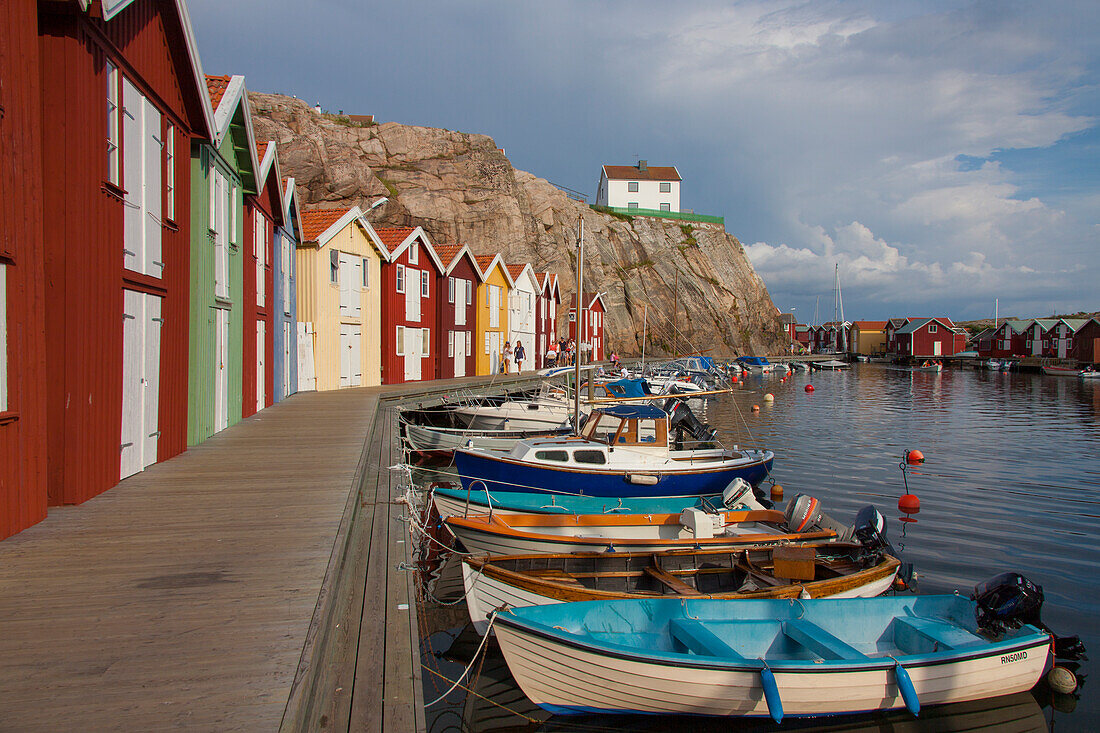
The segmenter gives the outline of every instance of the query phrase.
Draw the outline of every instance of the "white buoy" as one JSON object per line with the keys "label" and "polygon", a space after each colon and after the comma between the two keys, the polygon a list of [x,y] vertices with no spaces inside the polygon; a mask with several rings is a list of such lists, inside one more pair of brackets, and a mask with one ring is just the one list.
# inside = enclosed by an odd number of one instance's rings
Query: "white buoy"
{"label": "white buoy", "polygon": [[767,402],[772,402],[774,401],[774,397],[772,393],[766,393],[764,396],[764,401]]}
{"label": "white buoy", "polygon": [[1063,667],[1055,666],[1050,671],[1047,676],[1047,680],[1049,685],[1054,692],[1065,694],[1069,694],[1075,691],[1077,687],[1077,681],[1075,675],[1069,670]]}

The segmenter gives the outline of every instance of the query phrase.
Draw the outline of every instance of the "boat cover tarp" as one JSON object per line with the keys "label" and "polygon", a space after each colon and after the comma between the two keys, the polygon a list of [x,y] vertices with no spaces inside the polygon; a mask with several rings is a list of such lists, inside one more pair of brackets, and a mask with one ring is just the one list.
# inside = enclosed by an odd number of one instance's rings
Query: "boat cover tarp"
{"label": "boat cover tarp", "polygon": [[647,396],[647,392],[643,386],[644,380],[640,379],[620,379],[606,384],[608,390],[617,397],[643,397]]}
{"label": "boat cover tarp", "polygon": [[769,364],[768,360],[763,357],[750,357],[742,356],[737,359],[738,362],[743,364],[759,366],[764,366]]}
{"label": "boat cover tarp", "polygon": [[598,411],[608,415],[622,419],[657,419],[666,417],[665,411],[657,407],[649,405],[616,405],[612,406],[599,408]]}

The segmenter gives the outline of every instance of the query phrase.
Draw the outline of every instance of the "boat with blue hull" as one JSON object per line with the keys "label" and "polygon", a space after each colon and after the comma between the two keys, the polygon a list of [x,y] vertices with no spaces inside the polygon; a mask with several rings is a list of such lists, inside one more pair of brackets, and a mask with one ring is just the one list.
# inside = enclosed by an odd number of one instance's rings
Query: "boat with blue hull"
{"label": "boat with blue hull", "polygon": [[[594,410],[580,436],[520,440],[511,450],[455,449],[455,465],[464,489],[487,491],[494,495],[505,492],[546,493],[608,498],[629,497],[649,499],[719,495],[736,477],[756,486],[768,476],[775,456],[770,451],[715,448],[713,430],[698,421],[681,401],[674,403],[670,412],[651,406],[620,405]],[[685,430],[694,441],[684,440]]]}
{"label": "boat with blue hull", "polygon": [[1036,684],[1046,667],[1051,646],[1051,634],[1029,623],[993,629],[978,626],[977,603],[959,595],[799,600],[707,600],[687,598],[579,602],[503,610],[492,623],[509,668],[527,697],[552,713],[682,713],[702,715],[791,717],[828,715],[906,708],[915,715],[925,706],[989,698],[1028,690]]}

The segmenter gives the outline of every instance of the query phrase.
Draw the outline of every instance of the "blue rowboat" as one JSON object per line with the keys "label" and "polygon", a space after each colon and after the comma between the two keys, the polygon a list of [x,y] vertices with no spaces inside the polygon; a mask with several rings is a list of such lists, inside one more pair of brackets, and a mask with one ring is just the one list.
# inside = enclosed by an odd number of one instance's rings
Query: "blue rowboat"
{"label": "blue rowboat", "polygon": [[688,429],[694,437],[711,435],[708,427],[698,422],[684,405],[677,404],[672,422],[668,413],[656,407],[619,405],[595,410],[586,422],[583,436],[542,438],[518,441],[510,450],[464,448],[455,450],[455,464],[464,489],[488,491],[494,496],[503,492],[548,493],[607,498],[630,497],[651,499],[717,495],[737,477],[756,487],[769,474],[775,456],[769,451],[714,448],[708,440],[701,443],[703,447],[685,448],[681,432]]}
{"label": "blue rowboat", "polygon": [[1030,624],[991,632],[977,626],[975,602],[957,595],[911,597],[795,600],[702,600],[681,598],[567,603],[505,610],[494,618],[493,627],[511,672],[529,699],[552,713],[680,713],[727,716],[815,716],[907,708],[915,715],[924,706],[989,698],[1029,690],[1045,670],[1051,643],[1051,635]]}

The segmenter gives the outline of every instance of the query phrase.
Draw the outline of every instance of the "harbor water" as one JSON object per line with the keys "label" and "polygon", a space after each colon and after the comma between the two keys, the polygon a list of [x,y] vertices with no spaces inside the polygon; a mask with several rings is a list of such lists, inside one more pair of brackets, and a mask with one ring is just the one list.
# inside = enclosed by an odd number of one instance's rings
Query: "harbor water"
{"label": "harbor water", "polygon": [[[776,453],[773,479],[784,487],[784,502],[801,492],[817,497],[829,515],[849,524],[863,505],[874,504],[887,516],[890,540],[916,568],[918,593],[969,593],[975,584],[1005,571],[1018,571],[1044,588],[1043,621],[1059,634],[1079,634],[1093,656],[1100,655],[1100,382],[1096,380],[978,371],[915,372],[877,364],[858,364],[851,371],[796,373],[784,382],[777,376],[749,376],[733,395],[710,400],[705,415],[727,444],[768,448]],[[711,730],[770,729],[765,722],[618,716],[551,717],[526,700],[512,680],[492,640],[461,685],[427,711],[430,730]],[[1100,696],[1087,684],[1091,663],[1085,661],[1077,672],[1082,684],[1076,697],[1055,696],[1042,686],[1030,694],[921,712],[921,722],[930,729],[965,730],[982,725],[1019,730],[1100,730]],[[466,625],[463,603],[448,606],[428,601],[420,613],[426,701],[435,700],[466,668],[481,641]],[[893,730],[916,723],[898,712],[805,722],[784,721],[782,730],[824,724],[831,729]],[[906,488],[921,499],[917,522],[903,525],[896,501]],[[927,461],[909,468],[905,480],[899,466],[906,449],[920,449]]]}

